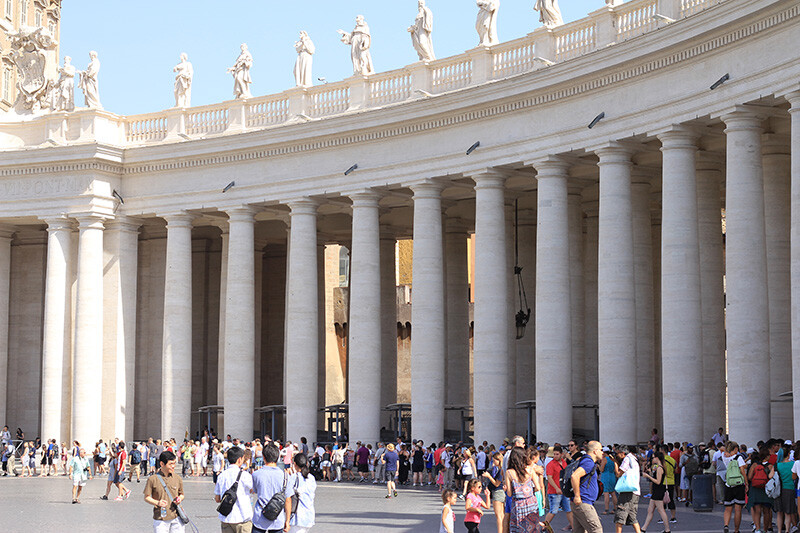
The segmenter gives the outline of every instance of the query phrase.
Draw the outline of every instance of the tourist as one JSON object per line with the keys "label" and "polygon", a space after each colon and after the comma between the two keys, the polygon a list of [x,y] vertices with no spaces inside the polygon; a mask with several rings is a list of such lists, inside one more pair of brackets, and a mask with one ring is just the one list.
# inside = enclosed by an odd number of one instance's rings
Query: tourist
{"label": "tourist", "polygon": [[253,478],[244,466],[244,451],[235,447],[228,451],[228,460],[231,464],[219,476],[215,484],[215,501],[219,504],[226,491],[238,482],[236,490],[237,499],[228,515],[218,514],[218,518],[221,522],[221,531],[233,533],[248,533],[252,530],[253,510],[249,496],[253,488]]}
{"label": "tourist", "polygon": [[529,468],[534,458],[521,448],[512,448],[508,462],[508,468],[505,472],[505,488],[507,497],[511,499],[509,511],[509,532],[514,533],[532,533],[538,529],[538,503],[536,495],[536,488]]}
{"label": "tourist", "polygon": [[134,472],[136,473],[137,484],[140,480],[140,473],[139,469],[142,458],[141,452],[138,448],[137,444],[135,442],[131,444],[131,450],[128,455],[129,465],[130,466],[127,479],[131,483]]}
{"label": "tourist", "polygon": [[759,451],[753,453],[747,475],[749,488],[747,502],[747,507],[751,512],[756,532],[765,532],[772,528],[772,509],[773,501],[766,493],[765,487],[767,483],[775,474],[775,469],[768,461],[770,450],[765,446]]}
{"label": "tourist", "polygon": [[441,464],[441,469],[443,473],[443,481],[442,486],[446,488],[452,488],[454,481],[454,469],[452,468],[453,450],[452,445],[448,443],[440,456]]}
{"label": "tourist", "polygon": [[612,509],[617,507],[617,495],[614,489],[617,480],[616,473],[617,466],[614,458],[614,454],[610,447],[606,446],[602,448],[604,453],[599,466],[601,477],[601,481],[604,487],[603,497],[604,501],[604,510],[602,514],[607,515],[615,513]]}
{"label": "tourist", "polygon": [[253,489],[257,496],[253,518],[253,531],[257,533],[264,533],[270,531],[284,531],[289,529],[289,518],[283,510],[274,521],[269,521],[263,514],[263,509],[275,493],[283,491],[287,506],[291,506],[292,486],[287,482],[285,473],[276,465],[280,455],[280,450],[273,444],[264,446],[264,456],[265,466],[253,474]]}
{"label": "tourist", "polygon": [[637,449],[635,444],[616,451],[615,470],[615,485],[617,479],[625,476],[628,483],[627,488],[634,490],[621,490],[617,494],[617,502],[614,522],[617,533],[621,533],[624,525],[631,525],[636,532],[640,531],[637,515],[639,499],[641,495],[640,486],[640,466],[635,453]]}
{"label": "tourist", "polygon": [[412,456],[412,486],[423,486],[423,478],[425,467],[425,458],[426,452],[422,441],[419,441],[414,444]]}
{"label": "tourist", "polygon": [[547,464],[545,468],[547,476],[547,487],[546,492],[548,500],[548,512],[545,517],[545,524],[550,524],[559,511],[563,510],[566,514],[570,530],[573,526],[573,519],[569,499],[563,495],[560,485],[561,473],[566,466],[566,462],[563,456],[563,448],[558,444],[553,447],[553,457]]}
{"label": "tourist", "polygon": [[144,501],[154,506],[153,515],[153,527],[154,533],[184,533],[185,529],[177,514],[177,507],[185,497],[181,478],[174,474],[175,466],[177,461],[174,453],[170,451],[163,451],[158,458],[158,471],[148,478],[144,490]]}
{"label": "tourist", "polygon": [[453,507],[457,501],[457,495],[455,491],[451,489],[446,489],[441,494],[443,504],[439,527],[439,533],[454,533],[455,523],[455,514]]}
{"label": "tourist", "polygon": [[476,465],[469,449],[465,449],[462,455],[462,461],[460,471],[463,487],[462,497],[465,497],[469,490],[468,487],[470,481],[476,479]]}
{"label": "tourist", "polygon": [[3,429],[1,433],[0,431],[0,443],[3,449],[4,448],[8,445],[7,444],[11,442],[11,435],[8,426],[3,426]]}
{"label": "tourist", "polygon": [[49,440],[48,443],[43,443],[38,446],[37,451],[39,459],[38,460],[41,469],[39,477],[44,477],[49,475],[48,460],[52,460],[49,456]]}
{"label": "tourist", "polygon": [[385,497],[387,499],[398,496],[395,480],[398,471],[399,463],[399,456],[395,449],[394,443],[388,443],[382,459],[384,465],[385,479],[387,487],[387,494]]}
{"label": "tourist", "polygon": [[195,477],[200,476],[203,468],[203,459],[206,453],[206,449],[202,445],[202,440],[201,443],[197,443],[194,447],[192,451],[193,455],[192,457],[193,461],[193,476]]}
{"label": "tourist", "polygon": [[382,460],[384,454],[386,450],[383,442],[378,442],[373,461],[374,465],[373,476],[373,484],[378,484],[384,482],[385,465]]}
{"label": "tourist", "polygon": [[[2,444],[2,447],[0,447],[0,454],[2,457],[2,468],[4,476],[9,476],[9,470],[11,470],[11,474],[16,475],[13,469],[14,445],[9,441]],[[11,469],[9,469],[9,461],[12,461],[11,465]]]}
{"label": "tourist", "polygon": [[28,441],[27,448],[27,459],[28,471],[30,476],[36,476],[36,464],[37,466],[36,455],[37,449],[33,441]]}
{"label": "tourist", "polygon": [[496,452],[492,455],[490,467],[481,475],[486,481],[486,490],[489,492],[493,510],[496,518],[497,528],[497,533],[503,533],[503,528],[505,501],[505,493],[503,488],[504,478],[502,467],[503,457],[501,453]]}
{"label": "tourist", "polygon": [[[106,471],[105,465],[108,459],[108,446],[100,439],[97,446],[98,452],[98,457],[97,464],[99,468],[99,473],[102,474]],[[111,468],[109,463],[109,469]]]}
{"label": "tourist", "polygon": [[[263,446],[258,438],[255,440],[254,451],[254,470],[257,470],[264,466],[263,455]],[[213,454],[212,456],[212,462],[213,460]],[[213,471],[213,465],[212,467],[212,473]]]}
{"label": "tourist", "polygon": [[715,469],[714,498],[716,504],[721,504],[724,498],[725,480],[725,465],[723,459],[725,451],[725,446],[723,442],[719,442],[716,446],[716,450],[712,457],[712,465]]}
{"label": "tourist", "polygon": [[69,461],[68,468],[68,475],[71,477],[73,486],[72,491],[72,504],[80,504],[79,499],[83,488],[91,477],[90,466],[90,461],[86,454],[85,450],[81,448],[78,456],[72,456]]}
{"label": "tourist", "polygon": [[710,438],[715,444],[716,447],[726,442],[727,438],[724,432],[724,428],[720,427],[717,432]]}
{"label": "tourist", "polygon": [[323,481],[331,481],[332,451],[331,445],[326,445],[323,452],[321,456],[322,458],[321,466],[323,470]]}
{"label": "tourist", "polygon": [[337,449],[333,451],[331,460],[332,464],[333,473],[335,478],[335,482],[342,482],[342,471],[344,466],[345,458],[346,453],[348,448],[348,444],[344,442],[343,446],[337,447]]}
{"label": "tourist", "polygon": [[487,467],[487,459],[489,458],[486,453],[483,445],[480,445],[476,454],[475,455],[475,463],[477,471],[477,476],[480,478]]}
{"label": "tourist", "polygon": [[572,474],[570,480],[574,494],[572,500],[573,522],[573,533],[602,533],[602,526],[594,506],[599,493],[597,469],[596,463],[602,459],[602,447],[599,441],[590,441],[587,445],[586,453],[578,459],[579,465]]}
{"label": "tourist", "polygon": [[305,533],[311,529],[315,523],[315,508],[314,503],[315,499],[316,483],[314,476],[310,474],[306,453],[300,452],[293,457],[292,475],[293,481],[290,483],[292,487],[293,498],[297,498],[296,512],[292,516],[290,520],[290,533]]}
{"label": "tourist", "polygon": [[127,454],[124,441],[120,441],[116,446],[116,462],[115,473],[113,481],[114,485],[118,488],[119,493],[115,500],[116,501],[121,501],[128,498],[130,496],[131,490],[125,488],[123,482],[125,479],[125,474],[127,459]]}
{"label": "tourist", "polygon": [[216,484],[218,477],[221,473],[223,468],[224,462],[224,457],[222,453],[220,444],[216,442],[213,446],[212,459],[212,481]]}
{"label": "tourist", "polygon": [[465,484],[467,493],[465,499],[465,506],[466,514],[464,523],[468,533],[479,533],[479,526],[481,518],[483,514],[483,508],[490,508],[488,501],[488,495],[485,501],[481,496],[482,484],[479,478],[472,478]]}
{"label": "tourist", "polygon": [[675,486],[677,465],[675,460],[668,453],[668,446],[660,445],[657,449],[661,451],[664,454],[663,465],[665,473],[664,481],[666,489],[665,506],[671,512],[670,523],[677,523],[676,508],[675,500],[676,496]]}
{"label": "tourist", "polygon": [[669,533],[668,525],[669,521],[664,506],[664,497],[666,493],[665,476],[665,471],[663,466],[664,456],[662,452],[656,452],[653,458],[651,467],[649,472],[645,471],[643,475],[652,482],[651,497],[648,506],[647,518],[641,528],[641,532],[645,532],[651,521],[656,510],[664,521],[665,533]]}
{"label": "tourist", "polygon": [[725,466],[724,513],[724,532],[728,533],[731,516],[734,513],[734,528],[737,533],[740,529],[742,510],[746,502],[747,486],[748,485],[747,478],[746,463],[743,455],[739,453],[739,445],[735,442],[728,440],[723,458],[723,462]]}
{"label": "tourist", "polygon": [[431,485],[434,480],[434,463],[435,449],[433,445],[430,445],[426,450],[424,455],[425,469],[425,476],[422,478],[427,477],[427,485]]}
{"label": "tourist", "polygon": [[795,462],[789,459],[792,451],[790,446],[784,443],[782,450],[781,459],[776,466],[776,470],[780,478],[781,486],[781,492],[780,497],[776,499],[778,533],[782,531],[789,532],[793,525],[797,511],[796,498],[796,484],[792,476],[792,470]]}
{"label": "tourist", "polygon": [[650,436],[649,443],[654,447],[661,443],[661,438],[658,434],[658,430],[657,428],[653,428],[651,434],[651,438]]}
{"label": "tourist", "polygon": [[364,484],[367,480],[367,476],[369,472],[369,464],[370,452],[363,442],[356,452],[356,458],[357,468],[360,478],[359,482]]}
{"label": "tourist", "polygon": [[397,451],[399,459],[398,470],[398,483],[404,485],[408,484],[409,473],[411,466],[408,449],[406,444],[401,444],[398,446],[396,445],[395,451]]}

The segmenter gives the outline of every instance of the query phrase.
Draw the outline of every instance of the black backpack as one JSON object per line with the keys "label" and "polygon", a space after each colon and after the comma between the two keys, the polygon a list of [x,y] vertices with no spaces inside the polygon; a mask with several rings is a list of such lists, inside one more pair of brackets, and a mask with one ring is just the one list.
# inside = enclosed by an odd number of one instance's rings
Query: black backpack
{"label": "black backpack", "polygon": [[130,461],[132,465],[140,464],[141,460],[141,454],[138,449],[133,449],[130,454]]}
{"label": "black backpack", "polygon": [[[574,493],[571,481],[571,477],[580,465],[581,460],[583,456],[580,459],[574,460],[563,469],[560,474],[560,487],[563,495],[571,499],[574,497]],[[595,462],[592,470],[586,474],[587,477],[592,475],[597,469],[597,465]]]}
{"label": "black backpack", "polygon": [[232,511],[238,499],[238,495],[237,493],[239,480],[242,474],[243,470],[240,469],[234,484],[223,493],[220,503],[217,508],[218,513],[224,516],[228,516]]}
{"label": "black backpack", "polygon": [[699,469],[699,463],[697,457],[694,455],[690,455],[687,460],[684,466],[686,474],[687,479],[691,479],[694,475],[698,473]]}

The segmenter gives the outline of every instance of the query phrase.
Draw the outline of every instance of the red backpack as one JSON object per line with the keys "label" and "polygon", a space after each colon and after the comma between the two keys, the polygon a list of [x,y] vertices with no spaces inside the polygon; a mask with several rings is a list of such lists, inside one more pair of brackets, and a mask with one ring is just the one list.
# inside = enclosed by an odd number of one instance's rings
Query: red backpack
{"label": "red backpack", "polygon": [[754,473],[751,482],[751,486],[755,488],[764,488],[769,480],[768,475],[766,469],[763,464],[757,464],[753,465]]}

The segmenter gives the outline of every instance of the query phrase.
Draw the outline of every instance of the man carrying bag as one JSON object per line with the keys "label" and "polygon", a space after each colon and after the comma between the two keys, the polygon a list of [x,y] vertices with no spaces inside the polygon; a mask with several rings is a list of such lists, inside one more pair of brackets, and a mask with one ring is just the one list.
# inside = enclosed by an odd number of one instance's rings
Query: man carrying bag
{"label": "man carrying bag", "polygon": [[153,475],[148,478],[144,491],[144,500],[154,507],[153,516],[153,527],[154,533],[185,533],[185,524],[189,522],[179,505],[185,497],[181,478],[174,474],[176,459],[175,454],[169,451],[163,451],[158,459],[159,470]]}
{"label": "man carrying bag", "polygon": [[220,504],[217,509],[221,523],[221,532],[226,533],[251,533],[252,529],[253,510],[249,497],[253,487],[253,480],[251,474],[241,469],[244,462],[244,450],[238,447],[233,447],[228,452],[227,456],[230,466],[219,475],[215,488],[215,501]]}

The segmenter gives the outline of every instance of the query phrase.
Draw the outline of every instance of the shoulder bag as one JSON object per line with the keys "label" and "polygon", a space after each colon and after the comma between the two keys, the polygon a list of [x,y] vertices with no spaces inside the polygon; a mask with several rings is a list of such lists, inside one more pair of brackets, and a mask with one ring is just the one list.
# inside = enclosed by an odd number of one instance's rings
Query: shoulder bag
{"label": "shoulder bag", "polygon": [[222,495],[220,503],[217,508],[217,512],[222,515],[227,517],[232,511],[234,506],[238,500],[238,496],[237,492],[238,488],[238,484],[243,471],[241,468],[233,485],[226,490]]}
{"label": "shoulder bag", "polygon": [[284,479],[281,491],[274,493],[270,499],[263,508],[262,511],[263,516],[268,520],[272,522],[276,520],[284,510],[286,497],[285,496],[285,492],[288,476],[284,471]]}
{"label": "shoulder bag", "polygon": [[174,502],[175,498],[172,494],[169,488],[166,484],[161,474],[157,474],[159,480],[166,491],[169,495],[175,506],[178,517],[182,524],[189,524],[190,520],[180,504]]}

